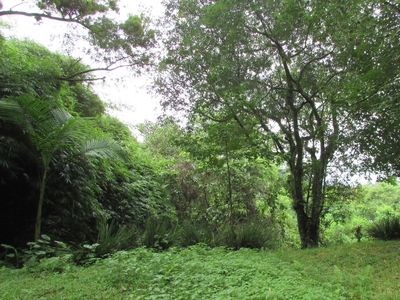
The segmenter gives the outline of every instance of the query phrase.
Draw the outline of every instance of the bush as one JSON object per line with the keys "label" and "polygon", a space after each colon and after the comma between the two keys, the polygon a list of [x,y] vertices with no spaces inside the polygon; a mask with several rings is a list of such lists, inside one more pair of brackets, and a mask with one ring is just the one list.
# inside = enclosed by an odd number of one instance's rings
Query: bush
{"label": "bush", "polygon": [[321,228],[321,240],[320,242],[321,246],[327,247],[330,246],[343,244],[352,242],[352,240],[354,236],[354,231],[351,226],[352,225],[347,224],[343,224],[337,223],[339,224],[329,224],[330,226],[326,228],[325,229],[322,225]]}
{"label": "bush", "polygon": [[114,222],[108,223],[105,219],[99,223],[99,231],[98,235],[97,244],[99,244],[96,248],[96,256],[100,257],[117,252],[117,251],[131,249],[138,245],[138,232],[137,228],[133,225],[124,225],[120,227],[116,226]]}
{"label": "bush", "polygon": [[400,217],[398,216],[388,216],[372,223],[371,224],[368,228],[367,231],[369,235],[375,238],[382,240],[393,240],[400,239]]}
{"label": "bush", "polygon": [[182,234],[182,231],[178,224],[170,219],[166,218],[161,218],[151,217],[146,220],[145,224],[145,228],[142,241],[143,246],[150,248],[154,248],[164,250],[174,245],[178,245]]}
{"label": "bush", "polygon": [[253,248],[257,249],[266,248],[276,248],[278,242],[277,237],[278,235],[275,228],[272,225],[268,224],[268,221],[262,218],[255,218],[234,226],[232,231],[232,226],[226,226],[220,233],[220,243],[225,246],[236,249],[245,248]]}
{"label": "bush", "polygon": [[188,221],[182,222],[182,234],[180,242],[180,245],[185,247],[200,244],[205,244],[211,247],[215,247],[218,243],[216,239],[217,237],[212,227],[204,224],[194,223]]}
{"label": "bush", "polygon": [[236,237],[238,249],[243,247],[248,248],[275,248],[277,245],[277,241],[276,239],[277,233],[274,227],[265,220],[261,219],[256,219],[249,222],[244,223],[237,227],[236,232]]}
{"label": "bush", "polygon": [[73,256],[69,247],[63,242],[52,240],[49,236],[42,234],[38,242],[27,242],[28,249],[19,250],[10,245],[2,244],[0,246],[6,250],[0,257],[5,261],[0,261],[2,265],[9,267],[22,267],[31,272],[36,272],[38,273],[48,271],[61,273],[70,268]]}

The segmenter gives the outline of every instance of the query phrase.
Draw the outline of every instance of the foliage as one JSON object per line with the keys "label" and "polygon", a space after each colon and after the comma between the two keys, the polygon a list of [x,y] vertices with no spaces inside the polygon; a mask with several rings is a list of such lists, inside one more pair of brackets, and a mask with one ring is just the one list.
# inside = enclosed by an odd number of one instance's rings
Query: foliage
{"label": "foliage", "polygon": [[197,223],[186,220],[181,223],[182,228],[182,232],[179,244],[184,247],[193,246],[193,245],[202,244],[206,245],[210,247],[215,247],[220,245],[219,239],[220,237],[213,227],[209,225],[202,223]]}
{"label": "foliage", "polygon": [[0,119],[10,122],[13,124],[26,135],[28,145],[31,149],[32,156],[36,163],[39,173],[39,178],[38,182],[39,190],[39,197],[36,220],[34,241],[37,242],[41,232],[42,212],[46,185],[51,173],[50,167],[53,160],[55,159],[56,153],[61,152],[68,155],[78,153],[112,158],[122,154],[122,152],[114,141],[103,139],[97,139],[93,137],[93,131],[87,131],[89,123],[82,119],[74,118],[66,111],[56,107],[44,100],[40,99],[34,99],[28,95],[15,98],[8,98],[0,100]]}
{"label": "foliage", "polygon": [[260,217],[246,220],[234,225],[233,227],[229,226],[225,226],[220,229],[217,236],[217,245],[226,247],[237,250],[243,248],[256,249],[260,249],[264,248],[268,249],[272,249],[276,248],[279,242],[278,240],[279,236],[276,230],[271,223]]}
{"label": "foliage", "polygon": [[313,247],[319,244],[320,221],[324,207],[324,195],[326,180],[338,148],[344,141],[341,133],[346,123],[345,105],[340,105],[347,90],[342,90],[347,78],[347,62],[342,60],[343,52],[342,46],[344,33],[349,33],[352,26],[339,20],[349,19],[350,24],[357,23],[356,19],[369,17],[359,13],[358,2],[344,5],[341,1],[327,3],[303,1],[261,1],[249,3],[241,1],[191,1],[170,0],[166,6],[166,23],[171,27],[165,44],[168,50],[160,66],[161,71],[156,84],[160,93],[165,96],[163,102],[166,107],[188,112],[190,117],[205,119],[212,126],[206,131],[212,140],[212,130],[216,131],[222,143],[243,140],[235,145],[258,150],[264,159],[278,158],[286,163],[289,174],[290,191],[297,217],[299,233],[303,247]]}
{"label": "foliage", "polygon": [[389,215],[377,221],[371,223],[367,229],[368,234],[373,237],[378,239],[385,240],[393,240],[400,239],[400,216],[391,216]]}
{"label": "foliage", "polygon": [[168,251],[160,252],[141,248],[130,251],[123,251],[116,253],[110,257],[88,267],[76,267],[66,270],[63,274],[44,272],[39,276],[29,273],[24,270],[0,269],[0,285],[3,299],[30,299],[34,298],[51,299],[76,298],[139,299],[165,298],[170,299],[263,299],[268,297],[274,299],[384,299],[394,300],[399,298],[398,279],[399,242],[364,242],[345,246],[298,251],[258,251],[247,249],[232,251],[221,248],[211,249],[201,244],[184,249],[172,248]]}
{"label": "foliage", "polygon": [[[274,158],[285,162],[289,173],[290,192],[297,218],[302,247],[317,247],[320,241],[320,225],[326,205],[325,194],[330,184],[328,178],[337,170],[345,167],[355,169],[358,158],[370,170],[379,165],[395,171],[398,160],[398,114],[397,103],[399,70],[398,61],[398,9],[393,3],[378,1],[272,1],[188,1],[172,0],[167,2],[165,23],[167,38],[165,44],[167,49],[155,85],[163,96],[163,106],[188,114],[190,120],[201,118],[211,126],[203,127],[212,142],[214,136],[219,136],[220,147],[241,139],[242,143],[234,143],[245,149],[254,148],[267,160]],[[358,150],[349,162],[345,157],[355,153],[348,150],[349,144]],[[373,37],[368,33],[370,29],[374,31]],[[397,41],[391,44],[389,36]]]}
{"label": "foliage", "polygon": [[382,226],[388,217],[399,217],[398,209],[400,190],[398,186],[389,184],[382,182],[378,183],[346,188],[343,192],[341,201],[335,201],[327,210],[322,221],[323,238],[322,245],[344,244],[342,243],[354,242],[358,240],[357,235],[363,240],[370,239],[368,229],[383,221]]}
{"label": "foliage", "polygon": [[99,232],[97,240],[98,245],[95,250],[98,257],[102,257],[116,252],[122,250],[128,250],[136,246],[138,242],[138,231],[133,224],[130,226],[124,225],[118,228],[113,221],[108,223],[105,219],[99,223],[98,228]]}
{"label": "foliage", "polygon": [[[27,40],[11,39],[0,45],[0,60],[1,64],[0,71],[0,78],[2,83],[0,87],[0,98],[11,96],[19,96],[27,94],[53,101],[62,106],[75,116],[88,117],[93,117],[103,113],[105,109],[105,105],[91,89],[90,84],[79,82],[69,82],[62,79],[67,76],[71,69],[83,69],[88,67],[70,57],[52,52],[37,43]],[[89,74],[81,75],[82,80],[92,78]]]}
{"label": "foliage", "polygon": [[15,266],[19,267],[23,267],[33,273],[45,271],[54,272],[63,272],[71,267],[72,257],[73,256],[70,249],[65,243],[55,240],[51,240],[49,236],[43,234],[37,242],[27,242],[28,248],[24,249],[20,251],[10,245],[2,244],[0,245],[6,249],[4,260],[10,262]]}
{"label": "foliage", "polygon": [[28,242],[29,249],[23,251],[22,257],[21,255],[24,268],[25,268],[32,272],[36,272],[40,273],[44,271],[61,273],[67,270],[71,267],[70,263],[71,261],[72,255],[66,244],[62,242],[56,241],[51,241],[50,237],[43,234],[40,239],[36,242]]}
{"label": "foliage", "polygon": [[[67,66],[67,71],[61,79],[72,82],[81,81],[90,81],[104,78],[88,78],[86,74],[96,71],[109,71],[123,67],[130,67],[137,72],[148,63],[152,55],[151,50],[155,42],[155,32],[150,28],[150,21],[148,17],[142,14],[137,16],[129,15],[125,21],[120,22],[114,16],[119,13],[118,1],[108,1],[104,0],[86,1],[79,0],[73,1],[43,0],[35,0],[36,11],[30,12],[31,6],[21,11],[14,8],[4,7],[0,8],[0,16],[21,16],[34,18],[39,22],[44,19],[61,22],[70,25],[68,32],[65,36],[64,48],[76,47],[84,41],[86,46],[82,48],[86,56],[97,62],[103,62],[102,67],[92,69],[88,67],[80,68],[76,67],[77,60]],[[17,5],[18,9],[23,9],[25,3]]]}
{"label": "foliage", "polygon": [[[168,189],[171,195],[171,199],[184,232],[182,239],[185,246],[200,242],[213,246],[218,245],[228,245],[222,242],[222,229],[227,223],[231,226],[244,220],[254,218],[256,223],[258,216],[266,215],[284,227],[284,206],[278,203],[278,195],[284,188],[284,173],[275,166],[268,163],[263,159],[251,157],[257,153],[250,149],[242,150],[239,145],[242,140],[229,135],[221,136],[215,125],[204,122],[193,123],[185,130],[179,127],[173,119],[167,119],[155,124],[148,123],[140,125],[140,130],[144,136],[144,145],[156,156],[165,161],[164,182],[168,182]],[[223,137],[229,145],[219,143]]]}
{"label": "foliage", "polygon": [[[31,241],[35,220],[41,219],[43,230],[56,240],[62,240],[74,245],[95,243],[98,235],[96,222],[105,218],[113,219],[117,227],[134,223],[142,227],[146,217],[162,211],[172,216],[174,212],[168,205],[169,200],[153,159],[142,151],[126,125],[115,119],[104,115],[104,104],[91,89],[90,85],[77,81],[72,82],[61,79],[72,69],[82,70],[87,67],[73,59],[50,51],[39,45],[29,41],[7,40],[0,45],[0,76],[2,80],[0,91],[1,118],[0,123],[0,187],[2,204],[0,234],[2,242],[18,247],[24,247],[27,241]],[[41,218],[35,217],[34,212],[39,211],[38,202],[39,195],[43,202]],[[90,78],[85,72],[81,77]],[[96,117],[89,120],[83,117]],[[108,160],[112,157],[119,159]]]}
{"label": "foliage", "polygon": [[96,253],[96,249],[100,244],[96,243],[94,244],[87,244],[81,245],[75,249],[74,248],[73,255],[73,262],[78,265],[83,265],[88,266],[98,261],[99,259]]}
{"label": "foliage", "polygon": [[161,250],[165,250],[174,245],[177,245],[182,232],[181,228],[178,226],[177,222],[165,217],[157,218],[153,217],[147,219],[145,223],[143,236],[142,241],[143,246],[149,248],[153,248]]}
{"label": "foliage", "polygon": [[[352,56],[350,71],[352,78],[346,83],[352,87],[348,96],[353,102],[349,116],[354,121],[349,124],[354,133],[348,141],[347,146],[343,150],[352,155],[349,157],[351,164],[356,165],[356,170],[378,172],[385,177],[400,176],[399,153],[398,147],[400,127],[397,121],[399,116],[398,104],[400,67],[399,53],[400,45],[399,41],[400,11],[397,4],[392,1],[375,1],[360,1],[361,9],[365,11],[364,18],[358,20],[360,24],[353,29],[349,38],[343,41],[344,46]],[[345,45],[349,40],[356,41],[356,46]],[[357,162],[353,161],[356,156]]]}
{"label": "foliage", "polygon": [[359,213],[359,215],[365,216],[365,218],[371,221],[378,220],[385,217],[389,214],[398,215],[400,208],[400,187],[396,185],[393,185],[382,182],[380,182],[374,185],[367,185],[363,186],[364,196],[360,199],[354,203],[356,209]]}

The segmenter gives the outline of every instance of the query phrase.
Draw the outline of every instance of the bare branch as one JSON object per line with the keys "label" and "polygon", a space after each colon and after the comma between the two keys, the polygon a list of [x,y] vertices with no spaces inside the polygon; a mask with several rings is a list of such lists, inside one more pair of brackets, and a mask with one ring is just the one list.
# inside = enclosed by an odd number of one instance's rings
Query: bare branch
{"label": "bare branch", "polygon": [[23,0],[22,2],[17,4],[10,8],[11,11],[12,9],[23,4],[25,4],[25,3]]}
{"label": "bare branch", "polygon": [[78,79],[73,79],[61,77],[58,77],[57,79],[62,81],[73,82],[91,82],[95,81],[104,80],[107,78],[105,77],[94,78]]}
{"label": "bare branch", "polygon": [[93,32],[92,28],[84,23],[83,20],[72,19],[60,17],[57,17],[50,15],[39,13],[31,13],[19,11],[15,11],[9,10],[7,11],[0,11],[0,18],[1,16],[14,15],[18,15],[30,17],[35,17],[38,21],[42,18],[50,19],[53,20],[66,22],[71,23],[75,23],[80,25]]}
{"label": "bare branch", "polygon": [[82,79],[73,79],[75,78],[82,75],[94,72],[102,71],[106,71],[108,72],[113,71],[120,68],[126,67],[130,67],[136,65],[136,63],[124,64],[118,65],[114,67],[111,67],[114,65],[123,60],[129,58],[127,57],[123,57],[110,64],[106,67],[102,68],[97,68],[87,69],[80,72],[75,73],[68,76],[64,76],[57,78],[60,80],[72,82],[85,81],[92,81],[106,79],[104,78],[106,77],[90,79],[92,78]]}

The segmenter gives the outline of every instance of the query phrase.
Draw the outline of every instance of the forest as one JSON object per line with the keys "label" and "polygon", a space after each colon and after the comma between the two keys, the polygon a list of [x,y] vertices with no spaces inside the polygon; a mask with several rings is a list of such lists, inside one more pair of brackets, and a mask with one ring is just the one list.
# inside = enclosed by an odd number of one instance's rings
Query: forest
{"label": "forest", "polygon": [[[396,0],[311,1],[307,0],[165,0],[165,16],[154,21],[147,14],[131,15],[123,22],[112,17],[121,11],[116,0],[70,1],[34,0],[35,10],[29,12],[7,7],[0,1],[0,285],[7,299],[398,299],[400,263],[400,147],[400,3]],[[107,78],[97,77],[97,71],[112,71],[121,68],[152,78],[151,90],[160,100],[165,113],[155,122],[147,121],[135,127],[141,138],[133,134],[130,127],[108,113],[108,104],[95,92],[94,83]],[[2,31],[9,26],[3,17],[16,16],[71,24],[71,33],[65,36],[64,44],[84,42],[93,65],[86,65],[80,58],[52,51],[32,40],[5,37]],[[75,281],[83,277],[87,284]]]}

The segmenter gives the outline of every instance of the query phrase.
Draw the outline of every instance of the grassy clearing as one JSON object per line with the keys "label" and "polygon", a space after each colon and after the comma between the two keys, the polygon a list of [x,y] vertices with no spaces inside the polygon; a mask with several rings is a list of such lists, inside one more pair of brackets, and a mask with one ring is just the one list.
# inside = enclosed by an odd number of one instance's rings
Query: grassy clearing
{"label": "grassy clearing", "polygon": [[127,252],[120,252],[87,268],[66,265],[62,273],[55,273],[55,266],[49,263],[46,268],[14,270],[2,268],[0,272],[0,287],[2,299],[400,299],[400,242],[368,242],[320,249],[281,251],[257,251],[246,249],[231,251],[220,248],[211,249],[204,246],[195,246],[184,249],[172,249],[159,253],[142,248]]}

